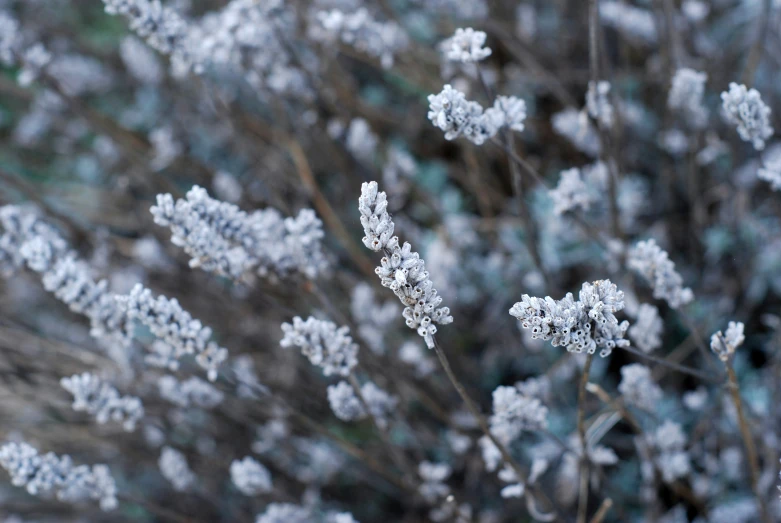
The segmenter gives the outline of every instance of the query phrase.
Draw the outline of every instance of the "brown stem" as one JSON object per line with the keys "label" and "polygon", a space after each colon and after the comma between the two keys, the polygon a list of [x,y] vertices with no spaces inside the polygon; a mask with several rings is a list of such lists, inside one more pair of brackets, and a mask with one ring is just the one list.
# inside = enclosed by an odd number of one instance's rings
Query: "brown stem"
{"label": "brown stem", "polygon": [[603,501],[598,510],[595,514],[590,521],[590,523],[602,523],[608,512],[613,505],[613,502],[611,498],[607,498],[603,500]]}
{"label": "brown stem", "polygon": [[587,511],[589,474],[588,467],[588,456],[586,436],[585,417],[586,387],[588,383],[592,361],[593,361],[593,353],[588,353],[580,382],[578,394],[577,429],[581,445],[580,468],[580,480],[579,499],[577,521],[579,523],[586,523]]}

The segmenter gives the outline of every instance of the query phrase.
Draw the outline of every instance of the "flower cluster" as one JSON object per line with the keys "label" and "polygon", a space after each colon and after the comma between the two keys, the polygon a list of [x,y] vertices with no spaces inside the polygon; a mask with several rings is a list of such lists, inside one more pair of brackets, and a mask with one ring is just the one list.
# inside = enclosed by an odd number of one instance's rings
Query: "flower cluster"
{"label": "flower cluster", "polygon": [[704,94],[705,84],[707,80],[707,74],[703,72],[699,72],[689,68],[682,68],[677,70],[672,80],[672,84],[668,96],[667,105],[671,109],[683,112],[684,116],[691,125],[696,128],[702,128],[707,122],[708,114],[706,109],[703,105],[702,99]]}
{"label": "flower cluster", "polygon": [[286,348],[294,346],[300,347],[303,355],[307,357],[312,364],[322,368],[325,376],[335,375],[348,376],[357,364],[358,345],[354,343],[349,334],[349,327],[344,326],[338,327],[332,322],[310,317],[305,321],[299,317],[295,317],[292,324],[284,323],[281,327],[285,337],[279,342],[281,346]]}
{"label": "flower cluster", "polygon": [[463,93],[446,84],[440,93],[428,96],[429,106],[428,119],[437,127],[445,132],[445,139],[452,140],[462,135],[477,145],[482,145],[485,141],[494,137],[502,127],[507,127],[514,130],[522,130],[526,112],[525,103],[515,97],[498,97],[495,101],[493,106],[485,110],[479,103],[467,100]]}
{"label": "flower cluster", "polygon": [[[330,406],[335,415],[343,421],[350,421],[364,419],[367,415],[365,408],[350,384],[341,380],[337,385],[328,386],[327,393]],[[386,427],[389,415],[395,410],[398,400],[371,382],[367,382],[361,388],[361,394],[367,405],[370,413],[381,428]]]}
{"label": "flower cluster", "polygon": [[627,403],[649,411],[656,411],[656,406],[662,397],[662,389],[653,381],[650,370],[647,366],[640,364],[628,364],[621,367],[621,380],[618,389]]}
{"label": "flower cluster", "polygon": [[403,50],[408,46],[408,37],[402,28],[393,22],[379,22],[364,8],[362,7],[350,13],[336,9],[320,12],[318,17],[323,27],[328,33],[332,40],[338,39],[362,52],[379,59],[383,68],[390,68],[393,64],[394,56]]}
{"label": "flower cluster", "polygon": [[525,396],[515,387],[501,386],[493,391],[493,414],[490,418],[490,431],[503,445],[508,445],[524,431],[533,431],[547,428],[547,421],[548,409],[536,398]]}
{"label": "flower cluster", "polygon": [[629,250],[627,261],[628,268],[643,276],[652,286],[654,299],[665,299],[671,308],[676,309],[691,302],[694,297],[692,289],[682,287],[683,279],[676,271],[674,262],[669,259],[668,254],[657,245],[654,239],[639,242]]}
{"label": "flower cluster", "polygon": [[729,87],[729,91],[722,92],[721,96],[724,115],[728,122],[737,126],[738,133],[743,141],[751,142],[756,150],[764,149],[766,140],[772,136],[774,131],[770,123],[770,117],[771,109],[762,101],[760,93],[755,89],[747,89],[745,85],[739,85],[733,82]]}
{"label": "flower cluster", "polygon": [[745,339],[744,332],[744,324],[740,322],[729,321],[727,330],[725,334],[720,331],[712,335],[710,345],[711,349],[722,361],[726,362],[730,360],[736,349],[742,345]]}
{"label": "flower cluster", "polygon": [[434,503],[438,499],[446,497],[450,493],[450,489],[444,482],[450,477],[452,470],[448,464],[444,463],[434,463],[427,461],[422,461],[418,467],[418,473],[422,481],[418,489],[421,496],[430,503]]}
{"label": "flower cluster", "polygon": [[158,462],[159,468],[161,473],[172,485],[175,490],[180,491],[185,491],[191,488],[197,478],[190,468],[184,455],[177,450],[167,446],[162,448]]}
{"label": "flower cluster", "polygon": [[191,377],[181,383],[172,376],[167,375],[160,377],[157,383],[160,396],[166,400],[174,404],[184,408],[194,405],[194,406],[206,409],[213,409],[223,401],[224,394],[212,385],[196,377]]}
{"label": "flower cluster", "polygon": [[56,493],[57,498],[62,501],[73,503],[89,500],[99,501],[100,507],[105,511],[113,510],[117,507],[116,486],[107,465],[95,465],[91,467],[84,465],[74,466],[69,455],[59,456],[50,452],[41,456],[36,449],[28,444],[9,442],[0,447],[0,465],[10,474],[12,484],[16,486],[24,486],[31,495],[45,495],[51,493]]}
{"label": "flower cluster", "polygon": [[531,330],[532,337],[551,341],[553,346],[563,346],[570,352],[587,352],[592,355],[599,347],[602,358],[608,356],[615,347],[629,347],[629,341],[623,338],[630,324],[626,321],[619,322],[614,314],[624,308],[624,294],[609,280],[599,280],[592,283],[584,283],[577,299],[569,292],[562,300],[555,300],[551,297],[539,298],[524,294],[521,301],[514,304],[509,313],[521,322],[521,327]]}
{"label": "flower cluster", "polygon": [[123,423],[123,427],[128,431],[134,431],[137,422],[144,416],[144,409],[140,399],[132,396],[121,396],[116,389],[93,374],[85,372],[61,379],[60,383],[63,388],[72,394],[74,398],[72,408],[76,411],[84,411],[95,416],[98,423],[103,424],[110,420]]}
{"label": "flower cluster", "polygon": [[244,494],[248,496],[254,496],[258,494],[270,492],[273,489],[270,472],[264,466],[251,457],[247,456],[240,461],[236,459],[231,463],[230,470],[231,479],[238,489]]}
{"label": "flower cluster", "polygon": [[648,438],[655,460],[665,482],[669,483],[686,476],[691,472],[691,466],[689,454],[686,450],[686,438],[681,425],[670,420],[665,420]]}
{"label": "flower cluster", "polygon": [[297,274],[313,279],[324,270],[327,264],[322,253],[320,242],[323,236],[322,223],[311,209],[303,209],[296,218],[284,218],[274,208],[247,213],[232,204],[212,199],[202,187],[194,186],[187,194],[185,199],[174,200],[170,194],[162,194],[157,196],[157,205],[150,208],[156,223],[170,228],[172,232],[172,243],[182,247],[191,257],[190,266],[202,268],[207,271],[237,279],[246,278],[250,272],[266,277],[274,276],[282,278]]}
{"label": "flower cluster", "polygon": [[560,215],[578,208],[584,211],[588,210],[592,201],[586,182],[584,180],[580,169],[576,168],[571,168],[561,172],[559,182],[555,189],[552,189],[549,193],[554,203],[554,210],[555,214]]}
{"label": "flower cluster", "polygon": [[212,330],[190,315],[190,313],[183,309],[176,298],[170,299],[161,295],[155,298],[149,289],[138,283],[128,295],[117,295],[116,300],[129,319],[137,321],[149,329],[152,334],[172,348],[177,359],[186,354],[195,355],[197,363],[208,372],[208,376],[211,381],[216,380],[218,367],[227,357],[227,349],[223,348],[211,340]]}
{"label": "flower cluster", "polygon": [[483,46],[486,40],[486,33],[482,31],[476,31],[471,28],[458,28],[453,36],[445,41],[442,45],[449,60],[464,63],[471,63],[480,61],[491,55],[492,49]]}
{"label": "flower cluster", "polygon": [[661,337],[663,329],[663,323],[658,310],[655,306],[648,304],[641,304],[637,310],[637,316],[634,322],[628,331],[629,337],[639,349],[646,353],[648,353],[660,347],[662,342]]}
{"label": "flower cluster", "polygon": [[781,191],[781,160],[774,159],[774,161],[770,161],[763,167],[759,168],[757,174],[758,178],[770,183],[772,191]]}
{"label": "flower cluster", "polygon": [[385,254],[376,270],[383,286],[391,289],[405,307],[403,313],[407,326],[416,330],[430,348],[434,347],[434,334],[438,331],[434,323],[445,325],[454,321],[447,306],[438,308],[442,301],[433,285],[425,268],[425,264],[417,252],[412,252],[409,242],[400,247],[398,237],[393,236],[394,223],[387,211],[387,198],[385,192],[379,192],[377,182],[362,183],[359,207],[364,233],[363,242],[366,247],[376,252],[381,251]]}

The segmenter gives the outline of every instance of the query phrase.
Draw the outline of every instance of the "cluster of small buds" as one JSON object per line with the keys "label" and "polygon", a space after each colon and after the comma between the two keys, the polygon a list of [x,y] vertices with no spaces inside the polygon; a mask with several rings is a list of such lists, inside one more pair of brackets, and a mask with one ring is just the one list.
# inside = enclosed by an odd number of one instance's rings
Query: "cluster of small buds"
{"label": "cluster of small buds", "polygon": [[394,224],[387,211],[387,198],[385,192],[379,192],[377,182],[362,183],[359,207],[364,233],[363,243],[368,248],[376,252],[381,251],[385,254],[375,271],[380,278],[382,285],[391,289],[405,307],[402,314],[408,327],[415,329],[430,349],[434,347],[434,334],[438,331],[434,323],[444,325],[453,322],[449,307],[439,307],[442,301],[433,285],[425,268],[425,263],[416,252],[412,252],[409,242],[400,247],[398,237],[393,236]]}
{"label": "cluster of small buds", "polygon": [[658,307],[648,304],[641,304],[637,310],[637,316],[635,321],[629,329],[628,334],[630,338],[639,349],[647,354],[660,347],[662,342],[661,337],[663,329],[663,322],[659,315]]}
{"label": "cluster of small buds", "polygon": [[739,85],[733,82],[729,87],[729,91],[721,93],[723,112],[728,122],[737,126],[738,133],[743,141],[751,142],[756,150],[764,149],[766,140],[772,136],[774,131],[770,123],[770,117],[771,109],[762,101],[760,93],[755,88],[747,89],[745,85]]}
{"label": "cluster of small buds", "polygon": [[589,193],[587,184],[584,180],[580,169],[576,168],[572,168],[561,172],[559,182],[556,188],[552,189],[549,193],[554,203],[554,210],[555,214],[560,215],[579,208],[586,212],[592,203],[592,199]]}
{"label": "cluster of small buds", "polygon": [[681,425],[670,420],[665,420],[648,438],[650,444],[654,451],[654,458],[665,482],[671,483],[678,479],[686,477],[691,471],[690,455],[685,449],[686,443],[686,438]]}
{"label": "cluster of small buds", "polygon": [[209,383],[197,377],[191,377],[181,383],[172,376],[166,375],[159,378],[157,383],[160,396],[164,399],[174,404],[184,408],[190,407],[192,405],[205,409],[211,409],[216,407],[223,401],[224,395],[221,391]]}
{"label": "cluster of small buds", "polygon": [[267,493],[271,491],[273,487],[270,472],[261,464],[251,457],[247,456],[241,460],[234,460],[231,464],[230,469],[230,473],[232,481],[241,492],[248,496],[254,496],[261,493]]}
{"label": "cluster of small buds", "polygon": [[705,86],[707,79],[707,74],[703,72],[699,72],[689,68],[682,68],[677,70],[672,80],[672,84],[668,96],[667,104],[670,109],[682,111],[687,121],[695,128],[703,128],[707,122],[708,116],[707,111],[702,102]]}
{"label": "cluster of small buds", "polygon": [[655,411],[658,403],[662,398],[662,390],[653,380],[650,370],[647,366],[636,363],[625,365],[621,368],[621,380],[618,389],[628,404],[649,411]]}
{"label": "cluster of small buds", "polygon": [[599,135],[589,119],[586,113],[570,107],[553,115],[551,122],[554,129],[558,134],[566,138],[580,151],[592,157],[596,157],[600,154],[601,146]]}
{"label": "cluster of small buds", "polygon": [[490,429],[492,434],[505,445],[509,445],[513,441],[524,431],[533,431],[547,429],[547,421],[548,409],[541,403],[539,399],[522,395],[516,387],[501,386],[493,391],[493,413],[490,419]]}
{"label": "cluster of small buds", "polygon": [[286,348],[294,346],[300,347],[303,355],[307,357],[312,364],[322,368],[325,376],[335,375],[348,376],[357,364],[358,346],[349,335],[350,329],[346,326],[338,327],[332,322],[310,317],[305,321],[299,317],[295,317],[292,324],[284,323],[281,327],[285,337],[279,342],[281,346]]}
{"label": "cluster of small buds", "polygon": [[629,325],[627,321],[619,322],[614,314],[624,308],[624,294],[609,280],[599,280],[592,283],[583,283],[578,300],[569,292],[562,300],[555,300],[551,297],[539,298],[526,295],[510,309],[510,313],[520,321],[523,328],[531,330],[533,339],[551,340],[552,346],[563,346],[570,352],[587,352],[592,355],[599,347],[601,357],[607,357],[615,347],[629,347],[629,341],[624,338]]}
{"label": "cluster of small buds", "polygon": [[667,252],[661,249],[652,238],[648,240],[639,242],[629,250],[627,260],[627,267],[642,276],[652,285],[654,298],[666,300],[671,308],[676,309],[691,302],[694,298],[692,289],[682,287],[683,279],[675,270],[675,265],[669,258]]}
{"label": "cluster of small buds", "polygon": [[284,278],[298,273],[308,278],[314,278],[328,266],[321,250],[322,224],[311,209],[302,209],[296,218],[284,218],[274,208],[247,213],[232,204],[211,198],[203,187],[194,186],[187,194],[185,199],[174,200],[170,194],[157,195],[157,204],[151,208],[155,223],[171,228],[172,242],[181,247],[191,256],[190,266],[239,280],[247,277],[252,270],[260,276]]}
{"label": "cluster of small buds", "polygon": [[772,191],[781,191],[781,160],[774,160],[769,162],[758,170],[757,174],[758,178],[770,183]]}
{"label": "cluster of small buds", "polygon": [[[367,412],[351,385],[344,381],[340,381],[337,385],[330,385],[327,390],[329,403],[334,414],[343,421],[350,421],[363,419],[367,417]],[[398,399],[392,396],[371,382],[367,382],[361,388],[361,394],[367,405],[370,413],[382,429],[387,426],[389,416],[395,409],[398,403]]]}
{"label": "cluster of small buds", "polygon": [[476,31],[471,28],[458,28],[453,36],[446,40],[443,45],[447,58],[452,61],[464,63],[472,63],[481,61],[491,55],[492,51],[490,48],[484,47],[487,35],[482,31]]}
{"label": "cluster of small buds", "polygon": [[524,129],[523,122],[526,116],[525,103],[515,97],[498,97],[495,101],[493,106],[485,110],[479,103],[467,100],[463,93],[446,84],[441,92],[435,95],[428,95],[429,109],[427,117],[435,126],[444,131],[446,140],[453,140],[462,135],[477,145],[482,145],[485,141],[494,137],[500,129],[506,126],[514,130],[520,130]]}
{"label": "cluster of small buds", "polygon": [[213,331],[194,318],[182,308],[176,299],[169,299],[161,295],[155,298],[150,290],[138,283],[128,295],[119,295],[114,298],[130,320],[135,320],[147,327],[153,335],[174,349],[174,354],[177,359],[186,354],[195,355],[197,363],[208,372],[209,381],[216,380],[219,366],[227,357],[227,349],[223,348],[210,340]]}
{"label": "cluster of small buds", "polygon": [[3,445],[0,449],[0,465],[10,474],[12,484],[19,487],[24,486],[31,495],[45,495],[56,492],[57,499],[71,503],[93,500],[99,501],[101,509],[108,511],[117,508],[116,486],[107,465],[95,465],[91,467],[84,465],[74,466],[70,457],[66,455],[61,457],[51,452],[41,456],[36,449],[28,444],[11,442]]}
{"label": "cluster of small buds", "polygon": [[726,332],[719,331],[712,335],[710,345],[713,352],[724,362],[728,362],[738,347],[742,345],[745,339],[744,332],[744,324],[740,322],[729,321]]}
{"label": "cluster of small buds", "polygon": [[422,461],[418,467],[418,473],[422,481],[417,490],[425,500],[432,504],[438,500],[447,496],[450,492],[449,486],[444,483],[450,476],[452,472],[451,467],[445,463],[434,463],[427,461]]}
{"label": "cluster of small buds", "polygon": [[589,115],[597,121],[602,128],[608,128],[612,127],[614,120],[614,110],[610,100],[611,83],[603,80],[596,83],[589,81],[588,90],[586,96],[586,107]]}
{"label": "cluster of small buds", "polygon": [[392,67],[395,55],[407,48],[409,41],[407,35],[401,27],[394,22],[378,22],[365,8],[361,7],[350,13],[335,9],[320,12],[318,16],[319,20],[331,39],[340,40],[345,44],[353,47],[357,50],[380,60],[381,65],[386,69]]}
{"label": "cluster of small buds", "polygon": [[177,450],[168,446],[163,446],[158,462],[158,465],[161,473],[172,485],[176,491],[185,491],[191,488],[195,482],[197,478],[190,468],[184,455]]}
{"label": "cluster of small buds", "polygon": [[144,415],[144,409],[140,399],[132,396],[120,396],[119,392],[112,386],[91,373],[86,372],[61,379],[60,384],[64,389],[72,394],[74,398],[72,408],[76,411],[83,411],[95,416],[97,422],[101,424],[111,421],[122,422],[125,431],[133,431],[137,423]]}

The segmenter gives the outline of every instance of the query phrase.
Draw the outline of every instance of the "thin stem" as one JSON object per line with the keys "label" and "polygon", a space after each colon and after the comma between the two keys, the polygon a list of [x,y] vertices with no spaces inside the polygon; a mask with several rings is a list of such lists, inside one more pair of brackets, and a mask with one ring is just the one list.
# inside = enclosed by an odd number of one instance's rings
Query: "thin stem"
{"label": "thin stem", "polygon": [[764,0],[763,3],[759,30],[751,48],[747,59],[746,64],[742,77],[742,83],[750,86],[753,82],[754,75],[761,60],[764,49],[764,44],[768,31],[771,18],[771,14],[772,0]]}
{"label": "thin stem", "polygon": [[647,354],[630,346],[628,347],[622,347],[622,349],[635,355],[666,367],[698,378],[705,381],[713,383],[719,383],[721,379],[709,375],[696,369]]}
{"label": "thin stem", "polygon": [[581,445],[580,470],[580,483],[577,523],[586,523],[588,496],[588,486],[589,480],[587,443],[586,438],[585,415],[586,391],[593,359],[593,353],[588,353],[580,382],[578,394],[577,429]]}
{"label": "thin stem", "polygon": [[739,426],[744,445],[749,468],[752,489],[759,505],[761,518],[764,523],[770,523],[771,520],[768,513],[765,498],[759,490],[758,483],[760,474],[756,448],[750,428],[744,410],[740,392],[739,384],[732,363],[728,361],[725,365],[727,369],[728,379],[728,389],[736,408]]}
{"label": "thin stem", "polygon": [[613,502],[611,498],[607,498],[603,500],[603,501],[598,510],[595,514],[590,521],[590,523],[602,523],[608,512],[613,505]]}

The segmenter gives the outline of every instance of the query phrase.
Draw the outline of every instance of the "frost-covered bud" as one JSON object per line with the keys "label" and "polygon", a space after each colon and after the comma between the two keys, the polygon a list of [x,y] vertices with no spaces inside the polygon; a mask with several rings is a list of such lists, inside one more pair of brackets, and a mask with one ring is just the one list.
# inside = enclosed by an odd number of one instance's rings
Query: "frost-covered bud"
{"label": "frost-covered bud", "polygon": [[707,123],[708,113],[702,102],[707,75],[706,73],[687,68],[682,68],[677,70],[672,80],[672,84],[668,96],[667,104],[669,108],[678,111],[682,111],[689,123],[696,128],[701,128]]}
{"label": "frost-covered bud", "polygon": [[629,328],[628,333],[631,339],[639,349],[646,353],[649,353],[661,346],[661,336],[663,328],[663,323],[658,310],[655,306],[648,304],[641,304],[637,311],[637,317],[633,325]]}
{"label": "frost-covered bud", "polygon": [[163,6],[159,0],[103,0],[107,14],[118,14],[123,15],[128,19],[130,28],[147,41],[148,44],[159,52],[183,59],[187,52],[186,48],[187,44],[188,25],[173,9]]}
{"label": "frost-covered bud", "polygon": [[733,82],[729,85],[729,90],[721,94],[723,113],[728,122],[737,126],[738,133],[743,141],[751,142],[756,150],[764,149],[766,140],[772,136],[774,131],[770,123],[770,117],[771,109],[762,101],[760,93],[755,89],[747,89],[745,85],[739,85]]}
{"label": "frost-covered bud", "polygon": [[372,416],[373,416],[380,428],[386,427],[388,423],[388,419],[395,409],[398,403],[398,399],[380,388],[372,382],[368,382],[361,386],[361,392]]}
{"label": "frost-covered bud", "polygon": [[271,473],[264,466],[251,457],[247,456],[240,461],[235,459],[231,464],[230,469],[231,479],[238,489],[244,494],[248,496],[254,496],[261,493],[269,493],[272,489]]}
{"label": "frost-covered bud", "polygon": [[522,395],[516,387],[501,386],[493,391],[493,414],[490,418],[490,431],[503,444],[508,445],[524,431],[535,431],[547,428],[547,418],[548,410],[537,398],[533,398]]}
{"label": "frost-covered bud", "polygon": [[482,31],[476,31],[471,28],[458,28],[453,36],[443,43],[447,58],[452,61],[467,63],[477,62],[482,60],[491,55],[491,49],[483,46],[486,40],[486,33]]}
{"label": "frost-covered bud", "polygon": [[428,96],[429,106],[428,119],[437,127],[445,132],[445,139],[452,140],[462,135],[477,145],[481,145],[487,140],[495,136],[499,130],[505,123],[504,113],[499,109],[493,107],[485,111],[479,103],[466,100],[465,95],[449,85],[445,85],[440,93]]}
{"label": "frost-covered bud", "polygon": [[628,268],[636,272],[642,276],[652,285],[654,298],[666,300],[671,308],[676,309],[691,302],[695,298],[691,289],[682,287],[683,279],[675,270],[675,265],[669,258],[667,253],[659,247],[653,239],[639,242],[628,252],[627,264]]}
{"label": "frost-covered bud", "polygon": [[97,422],[101,424],[111,421],[122,422],[124,429],[128,431],[134,431],[137,422],[144,416],[143,404],[139,398],[131,396],[120,396],[119,392],[113,387],[92,374],[86,372],[61,379],[60,383],[63,388],[72,394],[74,398],[72,408],[76,411],[83,411],[95,416]]}
{"label": "frost-covered bud", "polygon": [[305,322],[299,317],[295,317],[292,324],[287,323],[281,324],[284,336],[279,345],[285,348],[295,346],[299,347],[312,364],[322,368],[325,376],[335,375],[348,376],[357,364],[358,345],[354,343],[349,334],[349,326],[337,327],[333,322],[321,320],[309,316]]}
{"label": "frost-covered bud", "polygon": [[208,376],[211,381],[216,380],[218,368],[227,357],[227,349],[220,347],[214,342],[209,341],[213,331],[194,318],[182,308],[176,299],[169,299],[161,295],[155,298],[149,289],[144,288],[142,284],[137,284],[128,295],[115,296],[121,310],[131,319],[139,322],[148,328],[154,336],[174,348],[177,359],[185,354],[193,354],[200,366],[208,371]]}
{"label": "frost-covered bud", "polygon": [[527,116],[527,110],[525,101],[514,96],[500,96],[495,99],[493,109],[500,111],[503,115],[504,124],[512,130],[519,132],[523,131],[525,127],[524,122]]}
{"label": "frost-covered bud", "polygon": [[117,507],[116,486],[107,465],[95,465],[91,467],[84,465],[74,466],[70,457],[66,455],[60,457],[51,452],[41,456],[36,449],[28,444],[9,442],[0,447],[0,465],[11,475],[11,482],[14,486],[23,487],[32,495],[47,495],[55,492],[57,499],[71,504],[89,500],[98,501],[102,510],[108,511]]}
{"label": "frost-covered bud", "polygon": [[312,523],[312,512],[308,508],[297,505],[284,503],[272,503],[267,506],[265,511],[256,518],[255,523]]}
{"label": "frost-covered bud", "polygon": [[781,190],[781,160],[774,160],[763,167],[758,169],[757,175],[759,179],[766,181],[771,184],[771,189],[775,191]]}
{"label": "frost-covered bud", "polygon": [[336,385],[329,385],[327,389],[328,400],[332,410],[337,417],[344,421],[351,421],[366,418],[366,412],[359,399],[355,394],[353,388],[346,381],[341,381]]}
{"label": "frost-covered bud", "polygon": [[191,377],[182,382],[178,382],[173,376],[165,376],[159,377],[158,386],[160,396],[164,399],[178,406],[185,408],[191,405],[206,409],[212,409],[222,402],[224,395],[222,392],[210,384],[196,377]]}
{"label": "frost-covered bud", "polygon": [[644,365],[639,364],[624,365],[621,369],[621,374],[622,378],[618,388],[619,391],[623,396],[627,403],[649,411],[655,411],[658,403],[662,398],[662,389],[652,380],[650,369]]}
{"label": "frost-covered bud", "polygon": [[611,88],[611,84],[606,81],[600,81],[596,83],[590,81],[588,87],[586,98],[586,107],[590,116],[599,122],[600,126],[604,128],[608,128],[612,127],[614,119],[614,110],[609,98]]}
{"label": "frost-covered bud", "polygon": [[558,215],[560,215],[573,210],[579,208],[586,212],[589,209],[592,199],[588,192],[588,188],[582,176],[580,169],[576,168],[572,168],[561,172],[559,182],[555,189],[552,189],[549,193],[554,203],[554,212]]}
{"label": "frost-covered bud", "polygon": [[162,450],[158,463],[161,473],[172,485],[175,490],[180,491],[186,491],[194,484],[197,478],[190,468],[184,455],[175,449],[165,446]]}
{"label": "frost-covered bud", "polygon": [[452,472],[451,468],[448,464],[442,463],[434,463],[427,461],[422,461],[418,467],[418,473],[422,481],[418,489],[419,493],[430,503],[434,503],[439,499],[446,497],[450,492],[450,488],[443,482],[448,479]]}
{"label": "frost-covered bud", "polygon": [[744,332],[744,324],[740,322],[729,321],[727,330],[725,334],[720,331],[712,335],[710,344],[712,351],[724,362],[728,362],[738,347],[742,345],[745,339]]}

